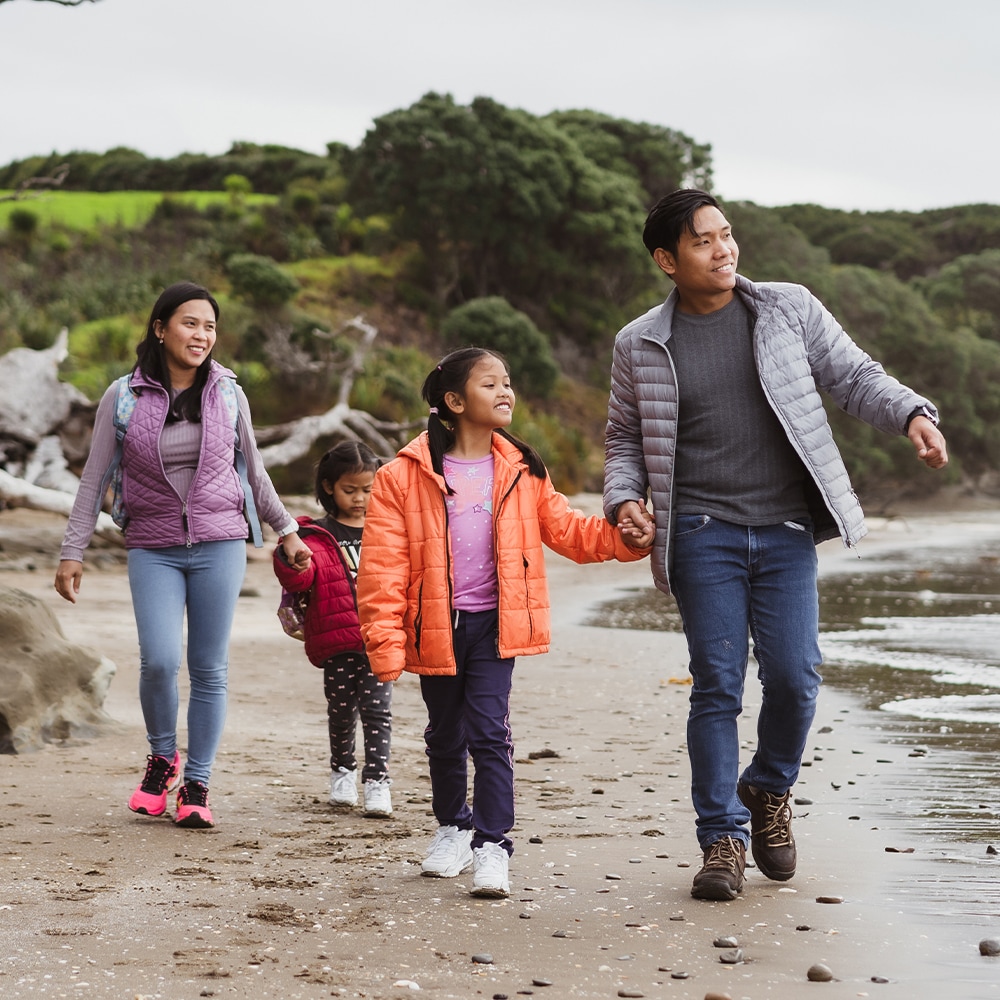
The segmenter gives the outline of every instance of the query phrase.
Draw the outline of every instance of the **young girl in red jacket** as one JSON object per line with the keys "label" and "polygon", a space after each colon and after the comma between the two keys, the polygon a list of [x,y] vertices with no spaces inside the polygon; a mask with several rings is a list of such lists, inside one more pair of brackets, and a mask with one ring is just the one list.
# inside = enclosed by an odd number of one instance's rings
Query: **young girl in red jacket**
{"label": "young girl in red jacket", "polygon": [[[405,669],[418,674],[428,715],[425,737],[437,829],[421,867],[424,876],[453,878],[472,865],[472,895],[497,898],[509,896],[508,861],[514,847],[508,835],[514,824],[513,742],[508,718],[514,657],[549,650],[550,616],[542,544],[578,562],[637,559],[646,553],[629,548],[614,526],[601,517],[586,517],[554,489],[538,453],[508,433],[515,401],[506,361],[493,351],[467,347],[446,356],[426,378],[421,393],[430,406],[429,427],[376,473],[366,522],[364,551],[358,579],[358,606],[364,640],[374,673],[383,681],[395,681]],[[474,766],[472,808],[468,805],[467,760],[471,754]]]}
{"label": "young girl in red jacket", "polygon": [[329,800],[332,805],[353,807],[358,801],[355,743],[358,718],[362,725],[365,763],[362,772],[364,815],[384,818],[392,813],[388,767],[391,733],[391,684],[382,682],[372,674],[362,641],[356,603],[356,583],[362,536],[373,480],[380,461],[366,444],[345,440],[326,453],[317,466],[315,496],[327,515],[319,519],[298,518],[300,536],[313,552],[310,566],[301,572],[289,566],[280,546],[274,552],[274,570],[285,591],[308,594],[304,618],[305,651],[310,661],[323,670],[325,695],[327,702],[332,774]]}

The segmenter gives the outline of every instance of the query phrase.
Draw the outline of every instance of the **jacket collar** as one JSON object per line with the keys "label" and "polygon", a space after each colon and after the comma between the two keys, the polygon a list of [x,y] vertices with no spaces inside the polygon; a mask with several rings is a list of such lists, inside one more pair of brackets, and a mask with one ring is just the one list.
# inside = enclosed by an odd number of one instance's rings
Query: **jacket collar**
{"label": "jacket collar", "polygon": [[[661,344],[667,344],[672,334],[672,322],[679,296],[675,286],[662,305],[651,310],[652,321],[648,328],[642,335],[644,339],[652,340]],[[773,302],[773,294],[768,286],[755,283],[737,273],[735,290],[756,320],[764,309]]]}
{"label": "jacket collar", "polygon": [[[235,372],[213,359],[209,362],[210,370],[206,388],[224,377],[236,378]],[[165,387],[158,381],[147,379],[137,366],[131,375],[130,385],[139,388],[150,388],[163,390]]]}
{"label": "jacket collar", "polygon": [[[495,475],[497,479],[512,477],[526,467],[519,449],[505,438],[495,433],[492,437],[492,449],[495,465]],[[424,473],[436,481],[442,490],[447,489],[444,479],[435,472],[432,465],[427,432],[424,431],[397,452],[398,456],[416,462]]]}

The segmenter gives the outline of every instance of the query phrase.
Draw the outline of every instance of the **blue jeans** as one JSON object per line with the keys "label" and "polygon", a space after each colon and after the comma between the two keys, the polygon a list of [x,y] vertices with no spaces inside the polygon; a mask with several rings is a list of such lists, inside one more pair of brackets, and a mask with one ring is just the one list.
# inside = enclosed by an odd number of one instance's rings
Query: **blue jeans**
{"label": "blue jeans", "polygon": [[178,677],[182,655],[185,608],[187,613],[187,656],[190,690],[187,719],[188,739],[184,781],[196,780],[208,785],[226,717],[229,643],[236,602],[244,579],[246,564],[246,541],[226,540],[157,549],[129,549],[128,572],[140,648],[139,694],[151,753],[172,759],[177,747]]}
{"label": "blue jeans", "polygon": [[[760,527],[739,526],[705,515],[679,515],[675,527],[671,581],[687,638],[693,682],[687,731],[698,839],[702,848],[727,835],[747,842],[749,814],[736,795],[737,779],[781,795],[795,783],[814,713],[819,684],[817,557],[811,527],[791,522]],[[741,714],[750,635],[763,691],[757,726],[757,749],[741,776],[737,718]]]}
{"label": "blue jeans", "polygon": [[[472,848],[477,848],[488,842],[498,843],[511,855],[514,846],[507,835],[514,825],[514,778],[513,743],[509,720],[509,708],[514,658],[499,658],[496,650],[498,619],[496,610],[480,612],[458,612],[458,621],[452,634],[458,671],[455,676],[421,676],[421,692],[428,711],[428,724],[424,732],[432,789],[432,807],[438,824],[473,830]],[[474,762],[473,803],[471,810],[468,804],[467,760],[470,753]]]}

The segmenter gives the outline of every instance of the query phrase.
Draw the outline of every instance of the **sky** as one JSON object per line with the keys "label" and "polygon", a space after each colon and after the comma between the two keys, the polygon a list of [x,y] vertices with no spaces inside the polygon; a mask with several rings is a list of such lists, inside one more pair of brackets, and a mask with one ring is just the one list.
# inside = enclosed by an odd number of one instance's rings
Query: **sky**
{"label": "sky", "polygon": [[1000,204],[1000,4],[993,0],[722,0],[493,0],[105,0],[73,8],[36,0],[0,0],[0,164],[38,154],[129,146],[156,158],[187,152],[221,154],[235,141],[274,143],[322,154],[331,140],[356,146],[378,116],[409,106],[429,91],[451,94],[462,105],[481,95],[535,114],[581,108],[668,127],[712,147],[715,193],[724,200],[748,200],[767,206],[806,202],[842,209],[911,211],[978,203]]}

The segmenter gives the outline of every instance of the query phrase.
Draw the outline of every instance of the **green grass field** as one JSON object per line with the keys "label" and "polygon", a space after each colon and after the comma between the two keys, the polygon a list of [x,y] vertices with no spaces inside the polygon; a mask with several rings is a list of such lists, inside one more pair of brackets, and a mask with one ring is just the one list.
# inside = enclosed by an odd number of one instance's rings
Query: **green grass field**
{"label": "green grass field", "polygon": [[[41,226],[56,225],[77,230],[88,230],[104,225],[121,225],[132,228],[141,226],[149,220],[159,202],[166,197],[203,208],[216,203],[229,203],[229,193],[198,191],[161,193],[142,191],[97,192],[38,191],[16,201],[0,202],[0,228],[7,228],[10,212],[21,209],[28,210],[38,216]],[[274,195],[251,194],[245,198],[246,204],[258,204],[276,200]],[[0,198],[13,192],[0,190]]]}

